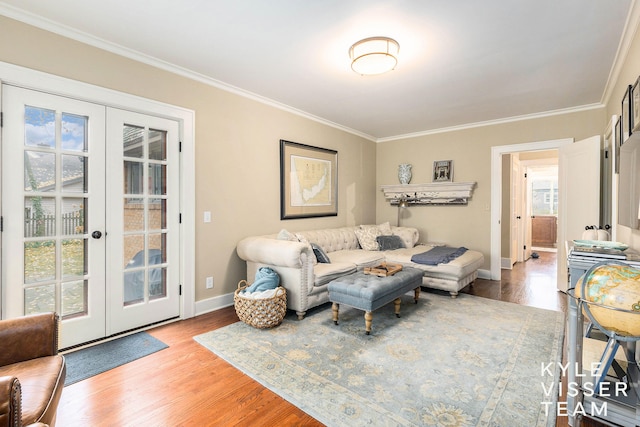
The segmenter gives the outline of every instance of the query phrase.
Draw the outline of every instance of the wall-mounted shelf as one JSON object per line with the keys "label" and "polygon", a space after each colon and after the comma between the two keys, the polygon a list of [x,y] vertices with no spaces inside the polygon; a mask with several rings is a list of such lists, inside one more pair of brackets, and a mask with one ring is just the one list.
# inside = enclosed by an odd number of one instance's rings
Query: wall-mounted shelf
{"label": "wall-mounted shelf", "polygon": [[393,205],[397,205],[400,200],[406,200],[409,204],[426,205],[466,205],[473,192],[476,182],[435,182],[426,184],[408,184],[382,185],[381,188],[385,195],[385,198]]}

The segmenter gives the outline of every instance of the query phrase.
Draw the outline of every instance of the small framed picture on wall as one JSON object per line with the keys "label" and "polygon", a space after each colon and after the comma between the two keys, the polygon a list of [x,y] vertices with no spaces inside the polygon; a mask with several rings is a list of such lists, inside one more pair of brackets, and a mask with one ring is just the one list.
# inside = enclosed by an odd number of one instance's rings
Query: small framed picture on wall
{"label": "small framed picture on wall", "polygon": [[433,182],[453,182],[453,171],[452,160],[445,160],[443,161],[434,161],[433,174]]}
{"label": "small framed picture on wall", "polygon": [[624,94],[622,102],[621,121],[621,130],[622,136],[621,143],[622,145],[631,134],[632,132],[632,124],[633,118],[631,114],[632,106],[631,100],[632,92],[632,85],[629,85],[627,89]]}
{"label": "small framed picture on wall", "polygon": [[632,88],[631,93],[632,126],[632,131],[635,132],[639,130],[640,126],[640,76],[636,81]]}
{"label": "small framed picture on wall", "polygon": [[622,118],[618,117],[615,124],[613,142],[612,146],[613,150],[614,162],[614,169],[616,174],[619,173],[620,157],[620,146],[622,142],[621,137],[621,119]]}

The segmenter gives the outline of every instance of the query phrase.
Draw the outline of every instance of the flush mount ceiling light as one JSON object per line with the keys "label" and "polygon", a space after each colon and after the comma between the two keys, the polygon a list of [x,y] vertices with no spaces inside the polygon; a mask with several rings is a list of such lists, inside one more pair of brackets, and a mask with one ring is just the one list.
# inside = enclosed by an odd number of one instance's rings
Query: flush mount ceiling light
{"label": "flush mount ceiling light", "polygon": [[349,54],[352,61],[351,66],[354,72],[363,75],[372,75],[381,74],[393,70],[397,64],[397,57],[399,50],[399,43],[393,39],[386,37],[371,37],[359,41],[352,45],[349,50]]}

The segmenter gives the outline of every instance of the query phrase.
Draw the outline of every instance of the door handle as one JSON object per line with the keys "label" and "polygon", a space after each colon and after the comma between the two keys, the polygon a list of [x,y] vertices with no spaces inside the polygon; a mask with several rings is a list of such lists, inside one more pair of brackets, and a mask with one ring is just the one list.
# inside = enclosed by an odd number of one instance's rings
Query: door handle
{"label": "door handle", "polygon": [[94,239],[100,239],[102,237],[102,233],[100,231],[96,230],[97,231],[93,231],[91,235]]}
{"label": "door handle", "polygon": [[516,219],[521,219],[521,216],[517,216]]}

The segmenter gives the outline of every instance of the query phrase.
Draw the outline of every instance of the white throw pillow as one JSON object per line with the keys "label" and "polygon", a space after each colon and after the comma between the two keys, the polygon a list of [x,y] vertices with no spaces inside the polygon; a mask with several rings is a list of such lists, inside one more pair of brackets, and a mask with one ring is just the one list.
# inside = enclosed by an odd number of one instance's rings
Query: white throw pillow
{"label": "white throw pillow", "polygon": [[295,236],[298,241],[307,245],[312,254],[311,259],[313,265],[317,265],[317,259],[313,250],[313,248],[311,244],[305,236],[299,233],[296,233]]}
{"label": "white throw pillow", "polygon": [[377,241],[377,237],[381,234],[379,227],[376,225],[371,226],[367,225],[361,225],[360,228],[355,229],[355,233],[359,243],[362,249],[372,251],[379,251],[379,245]]}
{"label": "white throw pillow", "polygon": [[279,240],[298,241],[298,239],[295,234],[292,233],[285,229],[283,229],[278,233],[277,238]]}
{"label": "white throw pillow", "polygon": [[392,232],[391,227],[389,222],[386,222],[379,224],[378,227],[380,231],[381,235],[388,236],[392,235]]}

